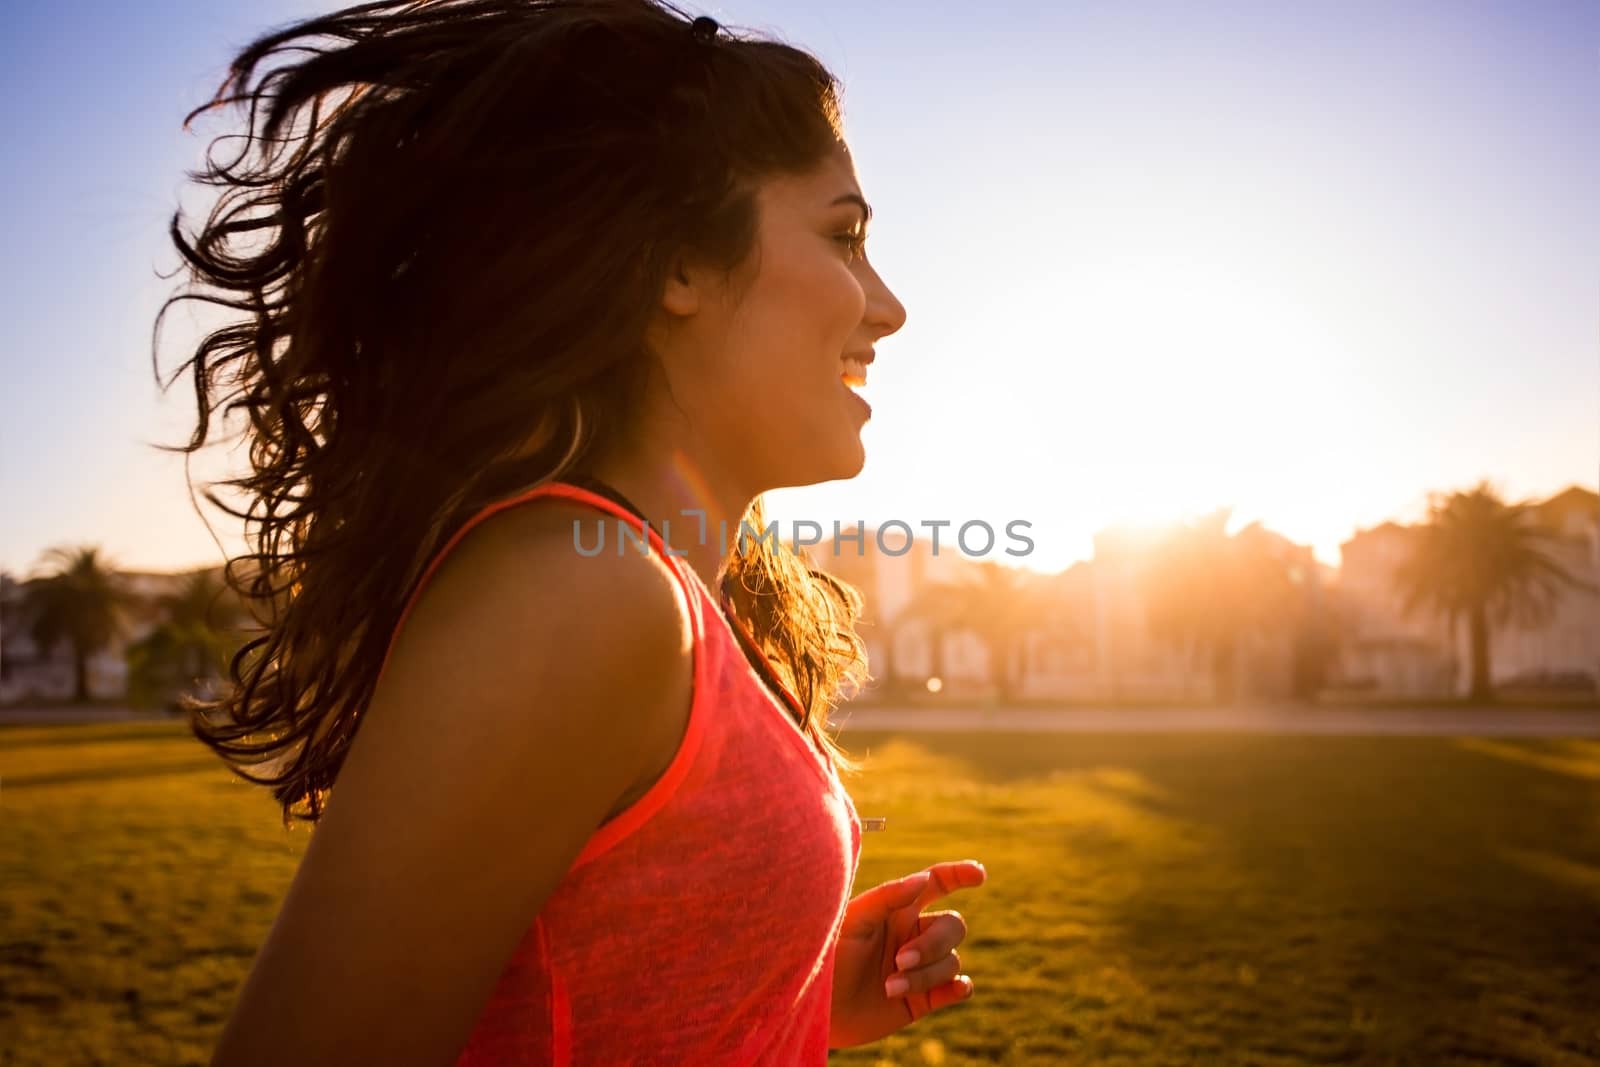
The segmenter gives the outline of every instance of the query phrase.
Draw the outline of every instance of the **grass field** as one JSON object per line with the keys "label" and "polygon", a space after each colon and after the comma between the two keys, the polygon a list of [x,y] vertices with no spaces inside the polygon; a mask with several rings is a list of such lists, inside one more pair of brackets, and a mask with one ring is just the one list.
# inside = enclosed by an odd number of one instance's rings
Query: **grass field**
{"label": "grass field", "polygon": [[[899,736],[849,731],[843,740],[870,768],[851,788],[862,816],[888,815],[890,830],[866,835],[858,890],[943,859],[979,858],[990,883],[937,904],[962,910],[971,928],[962,956],[977,995],[871,1047],[833,1054],[845,1064],[1600,1064],[1600,742],[1298,737],[954,734]],[[307,834],[282,832],[265,790],[231,780],[181,728],[161,723],[0,729],[0,1064],[201,1063],[291,875]]]}

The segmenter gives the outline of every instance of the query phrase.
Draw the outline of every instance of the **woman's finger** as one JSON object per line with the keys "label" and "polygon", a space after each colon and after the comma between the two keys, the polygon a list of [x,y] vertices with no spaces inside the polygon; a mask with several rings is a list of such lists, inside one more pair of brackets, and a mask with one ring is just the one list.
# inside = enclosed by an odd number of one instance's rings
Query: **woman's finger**
{"label": "woman's finger", "polygon": [[958,974],[955,979],[930,991],[928,995],[930,1012],[967,1000],[973,995],[974,986],[970,977],[964,974]]}
{"label": "woman's finger", "polygon": [[977,860],[963,860],[937,863],[926,869],[932,874],[917,900],[917,904],[920,909],[953,892],[982,885],[987,879],[986,868]]}
{"label": "woman's finger", "polygon": [[895,957],[896,966],[903,971],[916,967],[924,961],[933,960],[954,950],[964,939],[968,931],[966,922],[959,912],[953,910],[919,915],[920,933],[899,947]]}
{"label": "woman's finger", "polygon": [[926,993],[954,979],[960,973],[960,962],[958,954],[953,952],[928,964],[895,974],[886,981],[885,994],[891,997],[920,993]]}

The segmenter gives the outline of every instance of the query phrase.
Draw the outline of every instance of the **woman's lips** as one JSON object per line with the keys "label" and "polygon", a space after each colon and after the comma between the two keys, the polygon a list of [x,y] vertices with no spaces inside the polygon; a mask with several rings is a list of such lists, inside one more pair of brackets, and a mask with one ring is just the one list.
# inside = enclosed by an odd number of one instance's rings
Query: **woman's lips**
{"label": "woman's lips", "polygon": [[858,392],[848,379],[849,375],[841,375],[841,383],[844,392],[861,407],[865,414],[870,417],[872,410],[871,406],[863,396]]}

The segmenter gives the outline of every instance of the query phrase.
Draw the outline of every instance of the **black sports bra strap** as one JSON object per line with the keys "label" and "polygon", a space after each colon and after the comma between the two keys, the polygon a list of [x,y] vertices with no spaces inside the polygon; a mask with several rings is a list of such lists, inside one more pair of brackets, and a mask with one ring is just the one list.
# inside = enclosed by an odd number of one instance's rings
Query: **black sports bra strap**
{"label": "black sports bra strap", "polygon": [[648,523],[648,519],[643,515],[642,511],[615,488],[595,477],[586,475],[566,480],[569,484],[592,491],[608,499],[622,507],[644,522]]}

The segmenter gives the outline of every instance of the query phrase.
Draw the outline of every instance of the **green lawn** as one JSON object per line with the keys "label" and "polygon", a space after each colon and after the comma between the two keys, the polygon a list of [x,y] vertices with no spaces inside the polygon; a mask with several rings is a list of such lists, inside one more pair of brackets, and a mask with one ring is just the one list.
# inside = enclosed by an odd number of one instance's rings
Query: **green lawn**
{"label": "green lawn", "polygon": [[[1296,737],[932,734],[915,737],[847,731],[846,746],[869,757],[869,773],[851,786],[862,816],[888,815],[889,831],[866,834],[859,889],[943,859],[982,859],[990,884],[937,905],[961,909],[972,931],[962,955],[977,996],[870,1048],[834,1054],[833,1063],[1174,1064],[1600,1064],[1600,742]],[[231,780],[181,728],[159,723],[0,729],[0,1064],[201,1063],[307,839],[281,830],[266,790]]]}

